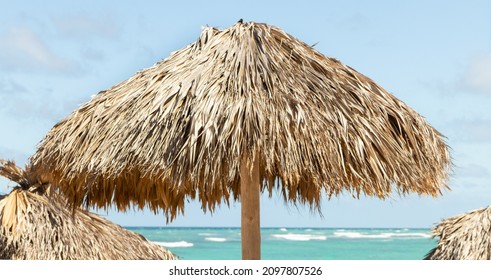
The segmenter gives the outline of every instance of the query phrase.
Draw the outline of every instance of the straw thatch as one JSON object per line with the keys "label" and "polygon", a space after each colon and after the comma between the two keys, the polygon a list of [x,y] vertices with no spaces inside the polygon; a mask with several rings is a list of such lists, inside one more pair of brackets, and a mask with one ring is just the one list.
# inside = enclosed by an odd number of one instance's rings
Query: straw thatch
{"label": "straw thatch", "polygon": [[241,158],[248,157],[250,162],[258,162],[263,191],[279,188],[286,201],[306,203],[317,207],[322,189],[331,197],[345,190],[357,196],[362,194],[384,198],[390,195],[393,189],[402,194],[411,193],[438,195],[445,184],[450,161],[448,149],[440,133],[430,126],[420,115],[368,78],[335,59],[327,57],[278,28],[264,24],[240,22],[228,29],[204,28],[197,41],[171,54],[168,58],[99,94],[59,123],[43,139],[31,161],[40,179],[57,184],[72,203],[106,207],[114,202],[121,211],[133,205],[141,207],[148,206],[154,210],[162,209],[170,219],[182,211],[186,200],[198,196],[204,210],[213,210],[223,199],[228,203],[230,197],[240,198],[239,180]]}
{"label": "straw thatch", "polygon": [[151,243],[139,234],[129,231],[111,222],[85,210],[77,209],[71,210],[66,207],[66,201],[51,191],[49,186],[42,186],[29,183],[26,172],[17,167],[11,162],[0,161],[0,175],[16,181],[20,184],[8,195],[0,198],[0,259],[28,259],[33,260],[52,259],[175,259],[174,255],[159,245]]}
{"label": "straw thatch", "polygon": [[450,218],[444,220],[433,229],[433,233],[434,237],[440,237],[437,246],[429,252],[425,259],[430,260],[491,260],[491,206],[486,208],[477,210]]}

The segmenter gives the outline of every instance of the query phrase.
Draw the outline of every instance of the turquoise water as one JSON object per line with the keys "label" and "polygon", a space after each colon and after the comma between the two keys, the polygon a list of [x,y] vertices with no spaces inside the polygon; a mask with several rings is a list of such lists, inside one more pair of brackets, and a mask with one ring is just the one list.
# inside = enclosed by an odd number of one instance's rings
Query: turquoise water
{"label": "turquoise water", "polygon": [[[435,246],[437,241],[431,238],[430,229],[352,229],[330,228],[261,228],[262,244],[262,259],[277,260],[287,259],[318,260],[421,260]],[[166,227],[162,228],[138,227],[127,227],[131,230],[140,233],[150,240],[167,248],[184,260],[232,260],[241,258],[240,228],[182,228]]]}

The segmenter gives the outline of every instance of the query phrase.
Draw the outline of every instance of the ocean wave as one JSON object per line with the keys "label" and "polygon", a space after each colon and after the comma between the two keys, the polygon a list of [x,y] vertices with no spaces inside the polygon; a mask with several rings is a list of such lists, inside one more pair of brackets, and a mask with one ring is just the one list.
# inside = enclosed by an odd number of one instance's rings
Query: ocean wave
{"label": "ocean wave", "polygon": [[206,237],[205,240],[213,242],[226,242],[227,240],[226,238],[216,237]]}
{"label": "ocean wave", "polygon": [[193,247],[194,245],[194,244],[189,242],[183,241],[178,241],[176,242],[153,242],[153,243],[166,247],[170,248],[181,247]]}
{"label": "ocean wave", "polygon": [[411,233],[393,232],[389,232],[373,234],[367,234],[358,232],[348,231],[337,231],[333,233],[335,237],[343,238],[364,239],[379,239],[402,238],[431,238],[431,234],[427,233]]}
{"label": "ocean wave", "polygon": [[294,241],[301,241],[320,240],[326,240],[327,238],[326,236],[322,235],[302,234],[294,234],[291,233],[287,234],[273,234],[272,236],[279,239],[282,239]]}
{"label": "ocean wave", "polygon": [[198,233],[199,236],[210,236],[213,234],[211,233]]}
{"label": "ocean wave", "polygon": [[285,228],[280,228],[279,230],[283,232],[286,232],[288,230]]}

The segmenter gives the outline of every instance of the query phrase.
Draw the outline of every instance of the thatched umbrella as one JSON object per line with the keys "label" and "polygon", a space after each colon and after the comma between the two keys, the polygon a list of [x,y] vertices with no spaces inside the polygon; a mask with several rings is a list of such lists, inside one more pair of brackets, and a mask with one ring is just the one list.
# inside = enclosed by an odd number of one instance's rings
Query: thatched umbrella
{"label": "thatched umbrella", "polygon": [[491,260],[491,206],[488,206],[487,208],[476,210],[450,218],[444,220],[433,229],[433,233],[434,237],[440,237],[437,246],[429,252],[425,259],[430,260]]}
{"label": "thatched umbrella", "polygon": [[213,211],[223,200],[228,204],[230,195],[242,202],[242,226],[243,258],[259,258],[259,193],[265,190],[281,189],[285,201],[305,203],[315,208],[319,206],[322,189],[330,196],[346,191],[358,196],[362,193],[383,198],[389,196],[393,189],[402,194],[411,193],[438,195],[445,184],[450,161],[447,147],[440,133],[430,126],[420,115],[365,76],[335,59],[327,57],[278,28],[264,24],[240,21],[229,29],[204,28],[197,41],[171,54],[168,58],[99,94],[59,123],[43,139],[31,161],[41,180],[56,183],[72,203],[103,207],[115,204],[121,211],[132,205],[163,211],[170,220],[183,210],[186,199],[198,197],[204,210]]}
{"label": "thatched umbrella", "polygon": [[0,160],[0,175],[15,181],[20,185],[12,190],[10,194],[4,197],[0,197],[0,259],[28,259],[32,260],[59,259],[176,259],[174,255],[163,247],[152,243],[139,234],[127,230],[97,215],[81,209],[71,209],[66,207],[66,202],[58,195],[51,190],[50,186],[43,186],[30,183],[26,172],[17,167],[13,163]]}

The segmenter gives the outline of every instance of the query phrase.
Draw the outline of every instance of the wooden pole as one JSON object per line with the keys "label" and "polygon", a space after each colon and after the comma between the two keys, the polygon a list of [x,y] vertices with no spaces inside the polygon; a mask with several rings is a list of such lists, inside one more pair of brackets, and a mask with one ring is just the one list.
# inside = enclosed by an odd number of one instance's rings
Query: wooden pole
{"label": "wooden pole", "polygon": [[259,260],[261,256],[260,249],[261,240],[260,231],[260,184],[258,160],[256,159],[252,164],[247,156],[242,158],[240,169],[241,207],[241,229],[242,251],[242,260]]}

